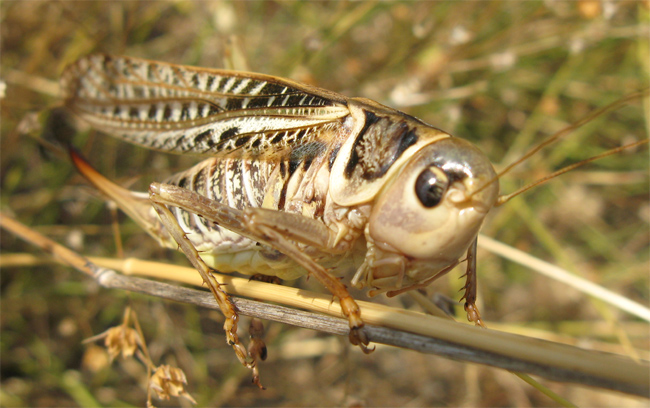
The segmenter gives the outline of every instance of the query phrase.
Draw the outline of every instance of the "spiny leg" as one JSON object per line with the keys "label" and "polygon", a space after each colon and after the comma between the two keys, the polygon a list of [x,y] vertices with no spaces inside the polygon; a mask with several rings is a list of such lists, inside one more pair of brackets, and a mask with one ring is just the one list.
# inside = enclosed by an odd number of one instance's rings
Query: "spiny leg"
{"label": "spiny leg", "polygon": [[197,214],[230,230],[253,240],[267,245],[285,254],[303,267],[338,299],[343,313],[349,320],[350,332],[349,336],[351,344],[358,345],[366,354],[374,350],[367,347],[369,340],[363,328],[364,324],[358,305],[351,296],[343,283],[302,251],[298,245],[287,236],[299,242],[325,249],[330,240],[327,228],[316,221],[307,219],[300,215],[259,208],[249,208],[245,210],[238,210],[209,199],[189,190],[168,184],[152,183],[150,190],[152,200],[161,205],[169,205],[181,208],[189,212]]}
{"label": "spiny leg", "polygon": [[[72,161],[79,171],[84,176],[101,191],[116,202],[134,220],[153,236],[166,243],[173,241],[177,244],[200,274],[203,280],[212,293],[225,317],[224,327],[228,344],[232,345],[240,362],[252,370],[255,384],[262,388],[257,374],[256,359],[249,359],[245,348],[239,340],[237,333],[237,324],[238,318],[237,311],[227,295],[211,273],[211,269],[204,263],[196,249],[188,239],[176,219],[166,205],[171,203],[157,202],[155,193],[150,194],[150,199],[146,200],[115,184],[101,175],[85,160],[73,150],[69,150]],[[165,233],[160,228],[155,217],[150,215],[151,206],[158,212],[158,218],[171,237],[158,235]],[[177,197],[177,201],[182,203],[186,195],[182,194]]]}
{"label": "spiny leg", "polygon": [[465,300],[464,308],[467,313],[468,320],[475,323],[477,326],[486,327],[482,320],[478,309],[475,303],[476,299],[477,285],[476,281],[477,238],[475,238],[467,253],[467,269],[465,274],[466,282],[463,288],[466,291],[460,301]]}
{"label": "spiny leg", "polygon": [[293,240],[321,248],[326,248],[331,240],[329,230],[322,224],[299,215],[260,208],[249,208],[244,211],[244,219],[250,231],[256,231],[258,235],[264,239],[266,243],[289,256],[301,265],[333,294],[339,301],[343,314],[348,318],[350,329],[349,338],[351,343],[360,347],[364,353],[369,353],[375,350],[367,347],[369,340],[363,328],[364,323],[361,318],[359,306],[350,295],[345,285],[297,247]]}
{"label": "spiny leg", "polygon": [[242,344],[239,339],[237,332],[237,324],[239,317],[236,310],[229,297],[223,290],[220,283],[213,276],[210,269],[201,258],[198,252],[194,246],[189,240],[170,210],[163,204],[156,201],[156,196],[152,192],[151,197],[152,205],[159,215],[162,223],[170,234],[178,244],[180,248],[201,276],[204,282],[208,287],[212,293],[220,308],[225,317],[224,328],[226,335],[227,343],[232,346],[240,362],[245,366],[253,371],[253,381],[259,388],[264,389],[259,380],[259,376],[256,364],[256,359],[249,360],[246,348]]}
{"label": "spiny leg", "polygon": [[264,224],[260,219],[255,217],[261,214],[256,209],[249,209],[252,211],[245,211],[246,220],[251,230],[257,231],[264,242],[281,252],[289,256],[303,267],[332,293],[339,301],[343,313],[348,319],[350,328],[349,339],[353,345],[358,345],[365,354],[375,351],[367,347],[369,340],[363,328],[364,324],[359,307],[340,280],[331,275],[327,270],[313,260],[307,255],[302,252],[294,243],[285,238],[285,236],[277,230]]}

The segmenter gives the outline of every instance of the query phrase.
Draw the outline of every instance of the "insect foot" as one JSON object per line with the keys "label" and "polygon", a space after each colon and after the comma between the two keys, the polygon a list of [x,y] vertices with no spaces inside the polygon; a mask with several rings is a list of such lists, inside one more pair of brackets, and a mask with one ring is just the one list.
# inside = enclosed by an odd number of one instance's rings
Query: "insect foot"
{"label": "insect foot", "polygon": [[340,304],[344,315],[348,318],[350,327],[349,339],[351,344],[359,346],[364,353],[368,354],[374,351],[375,347],[371,348],[367,347],[370,341],[364,328],[364,323],[361,317],[360,310],[357,304],[352,297],[349,296],[340,300]]}
{"label": "insect foot", "polygon": [[479,311],[475,304],[473,303],[466,302],[464,306],[464,308],[467,313],[467,317],[469,322],[474,322],[476,326],[481,326],[479,327],[487,328],[487,327],[483,322],[480,315]]}

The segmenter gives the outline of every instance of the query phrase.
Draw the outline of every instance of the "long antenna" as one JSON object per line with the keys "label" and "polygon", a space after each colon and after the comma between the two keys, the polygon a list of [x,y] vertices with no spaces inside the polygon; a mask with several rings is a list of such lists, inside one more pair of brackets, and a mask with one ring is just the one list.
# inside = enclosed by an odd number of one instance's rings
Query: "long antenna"
{"label": "long antenna", "polygon": [[[536,146],[531,149],[521,157],[497,173],[498,174],[472,193],[473,195],[481,191],[491,184],[495,182],[512,169],[548,145],[558,140],[580,127],[608,112],[619,108],[633,101],[650,96],[650,88],[645,90],[633,93],[591,113],[578,121],[562,129],[549,137]],[[568,166],[563,168],[528,185],[519,189],[515,192],[507,195],[500,196],[496,205],[500,205],[519,194],[533,187],[543,183],[559,175],[590,162],[619,152],[625,149],[632,148],[648,142],[648,139],[638,142],[616,148],[604,153]]]}
{"label": "long antenna", "polygon": [[618,153],[623,150],[640,146],[649,142],[649,139],[645,139],[640,141],[615,148],[603,153],[567,166],[550,174],[527,185],[518,189],[512,193],[505,195],[500,195],[497,200],[495,207],[503,204],[518,195],[534,187],[544,183],[560,175],[593,161]]}

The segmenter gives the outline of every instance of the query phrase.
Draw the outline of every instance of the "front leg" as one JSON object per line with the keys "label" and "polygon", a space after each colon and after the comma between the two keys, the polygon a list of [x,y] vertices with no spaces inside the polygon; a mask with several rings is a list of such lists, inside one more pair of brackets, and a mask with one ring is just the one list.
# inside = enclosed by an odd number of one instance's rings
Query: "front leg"
{"label": "front leg", "polygon": [[[467,264],[466,274],[462,275],[466,278],[465,284],[461,290],[466,291],[460,300],[465,300],[464,308],[467,314],[468,320],[475,323],[475,325],[486,328],[476,304],[477,292],[476,266],[477,252],[477,239],[476,237],[468,249],[466,258]],[[388,297],[393,297],[408,291],[425,288],[437,279],[453,270],[462,260],[454,263],[443,269],[430,278],[418,283],[396,290],[389,291],[386,293]]]}
{"label": "front leg", "polygon": [[[319,248],[326,249],[329,242],[334,241],[330,238],[328,229],[317,221],[308,219],[299,215],[258,208],[249,208],[242,211],[209,199],[189,190],[172,185],[153,183],[150,187],[150,194],[152,202],[170,212],[165,206],[174,206],[199,215],[221,226],[246,237],[269,246],[283,253],[305,268],[307,272],[327,288],[339,300],[343,314],[348,318],[350,327],[350,340],[352,344],[357,345],[366,353],[373,351],[367,347],[369,340],[363,329],[364,325],[359,308],[343,283],[310,257],[297,245],[296,241]],[[193,248],[186,250],[182,245],[181,248],[203,276],[210,269],[202,262],[195,264],[200,257],[181,229],[180,238]],[[177,229],[181,227],[175,222]]]}
{"label": "front leg", "polygon": [[485,328],[487,328],[482,320],[478,309],[475,303],[477,295],[476,263],[477,255],[477,239],[476,237],[470,246],[467,253],[467,269],[465,274],[466,282],[463,288],[466,291],[460,301],[465,300],[464,308],[467,313],[468,320],[475,323],[475,325]]}

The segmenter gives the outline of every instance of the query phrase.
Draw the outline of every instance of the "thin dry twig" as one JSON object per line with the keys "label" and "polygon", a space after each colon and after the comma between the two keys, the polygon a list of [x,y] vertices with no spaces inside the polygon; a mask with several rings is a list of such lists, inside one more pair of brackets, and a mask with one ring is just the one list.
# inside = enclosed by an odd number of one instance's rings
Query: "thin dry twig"
{"label": "thin dry twig", "polygon": [[[616,355],[585,350],[574,347],[527,337],[478,328],[418,313],[360,301],[369,338],[376,343],[386,344],[451,358],[455,360],[484,364],[509,370],[538,375],[552,380],[587,385],[647,397],[650,393],[650,362],[636,361]],[[225,283],[229,294],[265,299],[272,295],[274,301],[322,311],[333,316],[236,297],[232,300],[241,314],[339,335],[348,335],[349,328],[347,320],[335,316],[340,316],[338,305],[327,295],[221,275],[217,278]],[[214,309],[219,309],[210,292],[197,290],[121,274],[107,267],[100,266],[28,228],[7,216],[0,214],[0,226],[40,247],[60,261],[90,275],[104,287],[131,291]],[[126,270],[140,272],[143,262],[147,268],[153,263],[129,259],[112,263]],[[198,280],[187,273],[190,268],[172,267],[171,274],[180,281]]]}

